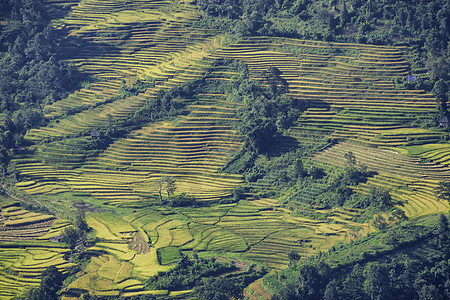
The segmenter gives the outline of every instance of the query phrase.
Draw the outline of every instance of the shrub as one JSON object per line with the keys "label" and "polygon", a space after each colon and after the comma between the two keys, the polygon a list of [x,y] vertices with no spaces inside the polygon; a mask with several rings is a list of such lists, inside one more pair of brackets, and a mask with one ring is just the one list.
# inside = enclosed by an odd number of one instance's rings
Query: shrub
{"label": "shrub", "polygon": [[241,185],[237,186],[233,191],[233,199],[236,201],[238,201],[242,199],[244,195],[245,190],[244,189]]}

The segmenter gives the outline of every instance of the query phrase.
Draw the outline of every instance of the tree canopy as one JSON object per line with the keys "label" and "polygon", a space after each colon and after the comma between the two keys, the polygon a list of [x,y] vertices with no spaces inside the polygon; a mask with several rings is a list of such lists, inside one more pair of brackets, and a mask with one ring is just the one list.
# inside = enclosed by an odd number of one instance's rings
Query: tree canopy
{"label": "tree canopy", "polygon": [[440,181],[438,185],[434,190],[434,193],[439,200],[448,201],[446,202],[450,203],[450,181]]}

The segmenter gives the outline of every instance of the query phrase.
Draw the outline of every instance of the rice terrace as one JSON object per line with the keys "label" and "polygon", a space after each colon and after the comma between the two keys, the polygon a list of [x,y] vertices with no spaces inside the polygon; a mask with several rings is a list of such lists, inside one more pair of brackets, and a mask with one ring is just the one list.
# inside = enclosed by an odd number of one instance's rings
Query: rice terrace
{"label": "rice terrace", "polygon": [[0,299],[393,299],[447,299],[450,293],[445,267],[449,268],[450,235],[448,227],[450,192],[450,154],[448,112],[450,6],[448,1],[390,1],[226,0],[1,0],[0,29],[0,184]]}

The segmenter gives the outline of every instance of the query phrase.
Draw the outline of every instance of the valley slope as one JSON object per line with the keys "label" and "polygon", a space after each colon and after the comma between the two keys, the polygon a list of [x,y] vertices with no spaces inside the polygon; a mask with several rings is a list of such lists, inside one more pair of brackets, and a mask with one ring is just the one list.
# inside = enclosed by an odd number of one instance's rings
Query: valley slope
{"label": "valley slope", "polygon": [[[311,205],[308,201],[285,203],[276,197],[279,188],[263,179],[246,182],[243,175],[223,171],[245,146],[244,137],[235,125],[241,121],[238,112],[244,102],[206,84],[238,83],[242,76],[232,62],[238,61],[247,66],[249,78],[266,87],[271,86],[264,74],[276,69],[284,83],[286,96],[307,102],[307,106],[293,126],[283,132],[280,142],[269,150],[267,156],[290,151],[300,144],[316,149],[305,158],[309,164],[323,168],[348,166],[345,156],[351,150],[358,163],[377,173],[351,189],[358,195],[369,195],[373,187],[387,188],[396,206],[412,219],[431,214],[448,212],[449,206],[436,198],[433,189],[450,178],[448,136],[447,132],[411,126],[418,120],[431,120],[437,111],[434,95],[423,90],[399,89],[395,82],[411,74],[410,67],[404,56],[406,47],[312,41],[277,37],[237,37],[224,34],[218,30],[192,27],[200,17],[193,0],[137,0],[133,1],[93,0],[68,1],[48,0],[46,4],[52,16],[52,24],[65,38],[60,41],[60,55],[82,73],[92,76],[82,87],[65,98],[43,106],[43,111],[49,122],[44,126],[29,130],[25,136],[28,147],[16,151],[11,161],[18,178],[14,188],[18,198],[37,199],[63,218],[69,218],[76,210],[76,203],[84,202],[87,207],[87,223],[96,233],[96,244],[85,249],[93,258],[89,264],[63,292],[64,299],[75,299],[85,291],[97,295],[129,297],[148,294],[180,297],[193,291],[148,290],[143,286],[146,279],[170,268],[174,264],[163,264],[160,254],[169,249],[191,255],[230,257],[276,270],[285,268],[290,264],[289,252],[298,252],[302,260],[329,249],[339,241],[352,241],[376,230],[371,220],[362,218],[365,209],[354,207],[327,207]],[[0,281],[10,286],[15,279],[35,285],[43,267],[53,265],[64,271],[70,264],[61,261],[62,254],[69,250],[31,244],[13,251],[0,247]],[[188,96],[173,97],[172,102],[182,107],[178,113],[150,122],[119,128],[137,111],[148,103],[160,101],[161,91],[168,92],[197,80],[210,88]],[[183,207],[161,206],[159,200],[171,197],[160,185],[168,177],[177,182],[173,197],[192,197],[198,205]],[[114,131],[119,132],[94,154],[86,150],[97,138]],[[9,218],[17,206],[9,203],[2,206],[2,218]],[[56,232],[68,225],[57,220],[47,226]],[[241,186],[245,186],[245,193],[235,202],[232,195]],[[0,298],[10,299],[13,294],[2,290]],[[389,212],[379,214],[390,224]],[[39,215],[35,223],[48,221]],[[10,219],[0,219],[7,226]],[[18,293],[25,291],[22,282]]]}

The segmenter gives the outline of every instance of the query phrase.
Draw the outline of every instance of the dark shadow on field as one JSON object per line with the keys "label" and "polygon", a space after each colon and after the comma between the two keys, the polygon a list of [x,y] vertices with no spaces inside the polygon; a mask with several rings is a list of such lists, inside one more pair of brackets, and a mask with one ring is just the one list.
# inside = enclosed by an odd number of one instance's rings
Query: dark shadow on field
{"label": "dark shadow on field", "polygon": [[267,155],[274,156],[278,156],[295,149],[299,147],[299,143],[295,138],[288,136],[276,136],[273,140],[273,141],[269,146],[264,149]]}
{"label": "dark shadow on field", "polygon": [[69,29],[61,29],[58,31],[62,38],[59,46],[57,54],[59,58],[64,59],[90,58],[94,57],[103,56],[106,54],[109,56],[120,55],[120,48],[111,43],[101,42],[96,42],[89,40],[87,40],[77,36],[69,36]]}
{"label": "dark shadow on field", "polygon": [[47,6],[47,12],[50,18],[53,19],[61,19],[66,17],[72,9],[72,7],[78,5],[78,1],[79,3],[81,1],[79,0],[75,1],[71,1],[73,2],[72,4],[62,3],[61,4],[55,3],[47,3],[46,8]]}

